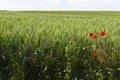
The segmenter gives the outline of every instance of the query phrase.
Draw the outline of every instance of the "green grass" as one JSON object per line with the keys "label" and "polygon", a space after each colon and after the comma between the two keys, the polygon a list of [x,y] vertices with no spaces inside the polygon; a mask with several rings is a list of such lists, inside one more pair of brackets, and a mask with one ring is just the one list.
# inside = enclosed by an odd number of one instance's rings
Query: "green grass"
{"label": "green grass", "polygon": [[[82,11],[84,12],[78,11],[80,12],[74,11],[75,12],[69,11],[70,12],[64,11],[60,12],[60,11],[49,12],[45,11],[39,12],[40,11],[33,12],[35,11],[25,11],[17,12],[1,11],[0,14],[0,79],[3,80],[74,80],[75,78],[79,80],[116,80],[120,79],[120,69],[119,71],[120,65],[120,49],[119,51],[120,45],[120,41],[119,43],[120,37],[119,38],[120,30],[120,12],[104,12],[106,11],[100,12],[99,11],[93,12],[88,12]],[[98,38],[94,39],[93,39],[88,35],[91,31],[92,32],[96,34]],[[102,37],[98,34],[102,31],[104,31],[108,34],[104,37]],[[93,53],[97,53],[97,58],[93,58]]]}

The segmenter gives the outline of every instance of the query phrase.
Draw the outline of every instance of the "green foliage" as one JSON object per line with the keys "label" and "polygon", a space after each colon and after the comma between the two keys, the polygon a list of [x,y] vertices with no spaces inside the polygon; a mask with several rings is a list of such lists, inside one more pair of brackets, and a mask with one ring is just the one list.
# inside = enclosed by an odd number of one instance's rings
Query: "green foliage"
{"label": "green foliage", "polygon": [[[119,37],[120,27],[119,22],[120,24],[120,19],[113,15],[117,13],[117,17],[119,12],[83,12],[8,12],[4,11],[6,12],[0,12],[0,80],[116,80],[120,79],[120,46]],[[91,32],[96,33],[97,37],[96,39],[91,38],[88,34]],[[104,31],[108,34],[104,37],[101,37],[99,34],[100,31]],[[98,53],[97,58],[93,58],[93,53]],[[109,16],[105,15],[109,14]]]}

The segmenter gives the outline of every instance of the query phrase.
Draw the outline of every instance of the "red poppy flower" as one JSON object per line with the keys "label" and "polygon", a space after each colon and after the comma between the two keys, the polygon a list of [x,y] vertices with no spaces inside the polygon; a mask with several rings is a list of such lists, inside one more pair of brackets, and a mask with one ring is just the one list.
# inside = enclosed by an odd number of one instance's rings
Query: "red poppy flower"
{"label": "red poppy flower", "polygon": [[97,36],[93,33],[89,33],[89,36],[95,39]]}
{"label": "red poppy flower", "polygon": [[100,36],[105,36],[106,34],[106,32],[100,32]]}
{"label": "red poppy flower", "polygon": [[93,57],[96,58],[97,56],[96,52],[95,54],[94,52]]}

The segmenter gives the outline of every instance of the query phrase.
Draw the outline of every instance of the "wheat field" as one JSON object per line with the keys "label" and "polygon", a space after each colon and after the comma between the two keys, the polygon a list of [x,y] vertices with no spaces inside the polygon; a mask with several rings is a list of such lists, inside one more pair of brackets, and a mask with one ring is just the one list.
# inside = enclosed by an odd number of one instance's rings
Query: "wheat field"
{"label": "wheat field", "polygon": [[[119,38],[120,32],[120,12],[110,12],[100,11],[102,12],[96,11],[92,12],[86,11],[88,12],[82,11],[0,11],[0,80],[119,80],[120,78],[120,40],[120,36]],[[106,34],[105,36],[101,36],[99,32],[105,32]],[[97,36],[96,37],[92,37],[88,34],[93,33]]]}

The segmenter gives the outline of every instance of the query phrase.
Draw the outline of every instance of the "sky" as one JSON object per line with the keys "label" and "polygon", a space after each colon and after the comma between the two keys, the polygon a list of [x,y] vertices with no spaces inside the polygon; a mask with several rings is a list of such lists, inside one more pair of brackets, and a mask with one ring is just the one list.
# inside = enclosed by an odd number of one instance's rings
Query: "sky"
{"label": "sky", "polygon": [[120,0],[0,0],[0,10],[18,10],[16,11],[23,10],[88,10],[86,11],[93,10],[101,10],[116,11],[120,11]]}

